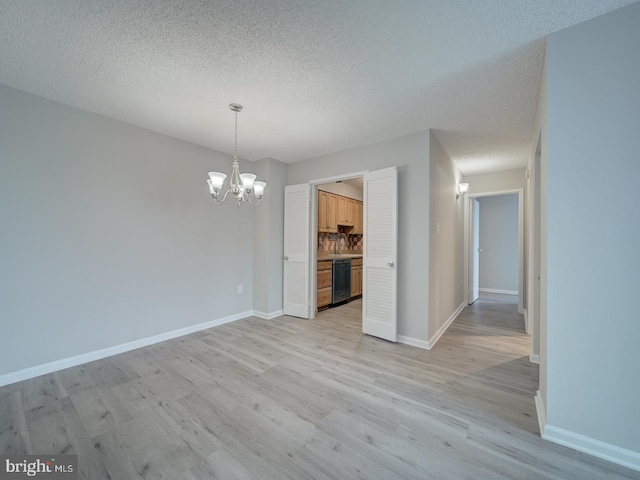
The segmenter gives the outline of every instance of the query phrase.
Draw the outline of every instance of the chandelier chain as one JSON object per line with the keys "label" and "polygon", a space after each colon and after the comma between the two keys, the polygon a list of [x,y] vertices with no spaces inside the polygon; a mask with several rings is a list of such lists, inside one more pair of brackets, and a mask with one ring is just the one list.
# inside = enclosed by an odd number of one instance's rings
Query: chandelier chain
{"label": "chandelier chain", "polygon": [[238,131],[237,126],[238,112],[239,111],[235,110],[235,138],[234,153],[234,157],[237,157],[237,133]]}

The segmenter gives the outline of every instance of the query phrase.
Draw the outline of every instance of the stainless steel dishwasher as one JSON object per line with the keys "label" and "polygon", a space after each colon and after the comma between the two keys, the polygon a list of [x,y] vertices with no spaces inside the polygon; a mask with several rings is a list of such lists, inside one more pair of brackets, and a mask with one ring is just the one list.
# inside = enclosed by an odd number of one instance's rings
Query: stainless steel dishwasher
{"label": "stainless steel dishwasher", "polygon": [[351,295],[351,259],[347,258],[348,259],[334,259],[333,262],[332,301],[332,305],[340,304],[350,299]]}

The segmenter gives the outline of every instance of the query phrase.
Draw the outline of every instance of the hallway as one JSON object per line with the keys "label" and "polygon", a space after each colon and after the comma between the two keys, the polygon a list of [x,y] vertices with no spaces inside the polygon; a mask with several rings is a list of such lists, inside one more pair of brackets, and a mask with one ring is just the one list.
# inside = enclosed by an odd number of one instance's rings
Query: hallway
{"label": "hallway", "polygon": [[[463,398],[466,403],[481,411],[495,415],[532,433],[539,435],[534,402],[533,398],[538,385],[538,366],[529,362],[530,338],[525,332],[523,315],[517,313],[518,305],[517,296],[485,293],[481,293],[478,300],[463,310],[432,351],[438,361],[447,365],[452,376],[444,390],[458,401]],[[454,353],[450,358],[445,352]]]}

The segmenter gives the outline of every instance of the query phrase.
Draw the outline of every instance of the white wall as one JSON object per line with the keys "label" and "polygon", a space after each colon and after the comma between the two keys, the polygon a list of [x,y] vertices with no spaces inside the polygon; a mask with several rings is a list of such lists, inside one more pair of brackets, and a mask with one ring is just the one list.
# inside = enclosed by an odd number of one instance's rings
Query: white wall
{"label": "white wall", "polygon": [[457,185],[461,180],[461,174],[435,136],[431,132],[430,145],[429,205],[430,213],[429,246],[430,257],[429,272],[429,343],[431,348],[463,303],[463,226],[464,202],[463,197],[456,198]]}
{"label": "white wall", "polygon": [[479,287],[483,289],[508,291],[517,294],[518,288],[518,242],[519,238],[518,225],[519,206],[517,194],[502,195],[481,197],[477,198],[480,205],[479,227],[480,243],[480,264]]}
{"label": "white wall", "polygon": [[548,280],[547,351],[548,361],[546,438],[577,443],[626,460],[640,470],[640,415],[637,408],[640,395],[640,358],[638,346],[640,323],[636,301],[640,284],[640,210],[633,198],[640,172],[640,134],[640,64],[638,50],[640,43],[640,2],[550,35],[547,50],[548,85]]}
{"label": "white wall", "polygon": [[[0,341],[0,375],[252,310],[253,246],[253,210],[245,206],[238,208],[232,203],[216,208],[205,185],[207,170],[230,170],[231,160],[229,156],[5,87],[0,85],[0,299],[2,322]],[[244,295],[236,294],[236,285],[244,284]]]}
{"label": "white wall", "polygon": [[398,335],[426,342],[428,338],[428,303],[426,299],[429,289],[428,283],[429,261],[429,221],[428,196],[425,197],[425,186],[429,184],[429,131],[424,131],[385,141],[363,146],[305,161],[289,164],[289,185],[304,183],[308,181],[367,170],[375,170],[392,166],[398,166],[398,314]]}

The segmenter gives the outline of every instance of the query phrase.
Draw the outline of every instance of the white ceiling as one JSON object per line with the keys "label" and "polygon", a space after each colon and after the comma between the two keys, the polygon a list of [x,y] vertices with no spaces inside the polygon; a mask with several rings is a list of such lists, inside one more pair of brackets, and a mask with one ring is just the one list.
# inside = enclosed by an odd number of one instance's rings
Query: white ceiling
{"label": "white ceiling", "polygon": [[0,83],[225,152],[233,150],[233,114],[227,109],[230,102],[242,103],[246,108],[239,116],[239,156],[252,160],[270,157],[289,163],[430,128],[465,175],[524,166],[527,162],[541,72],[545,35],[637,1],[635,0],[223,0],[139,0],[0,0]]}
{"label": "white ceiling", "polygon": [[358,177],[354,178],[345,180],[342,180],[342,182],[350,185],[360,189],[361,190],[363,189],[364,181],[363,177]]}

